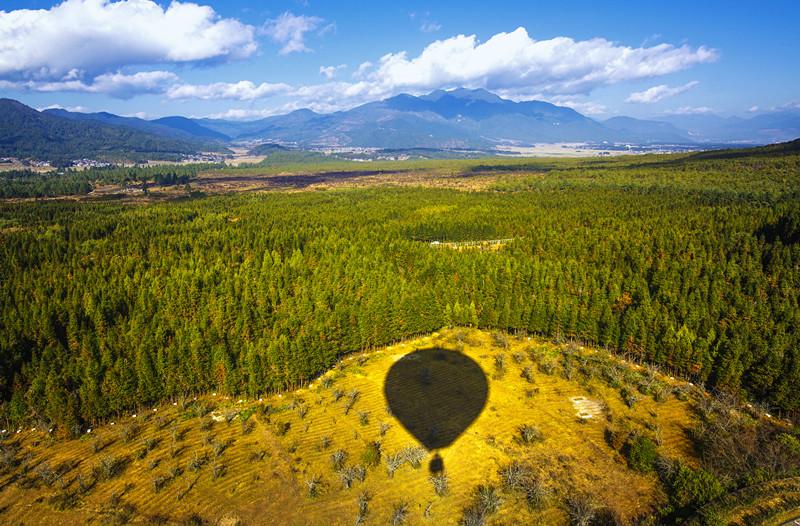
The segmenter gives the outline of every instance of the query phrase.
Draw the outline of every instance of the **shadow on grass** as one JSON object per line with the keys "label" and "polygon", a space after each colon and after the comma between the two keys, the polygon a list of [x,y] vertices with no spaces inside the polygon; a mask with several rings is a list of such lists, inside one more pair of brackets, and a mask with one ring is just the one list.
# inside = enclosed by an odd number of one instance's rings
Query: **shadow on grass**
{"label": "shadow on grass", "polygon": [[[458,352],[435,348],[412,352],[401,358],[390,369],[385,379],[384,393],[390,409],[399,422],[430,452],[451,445],[482,412],[488,398],[488,383],[485,373],[475,361]],[[437,454],[431,462],[430,469],[434,472],[442,471],[444,467],[441,458]]]}

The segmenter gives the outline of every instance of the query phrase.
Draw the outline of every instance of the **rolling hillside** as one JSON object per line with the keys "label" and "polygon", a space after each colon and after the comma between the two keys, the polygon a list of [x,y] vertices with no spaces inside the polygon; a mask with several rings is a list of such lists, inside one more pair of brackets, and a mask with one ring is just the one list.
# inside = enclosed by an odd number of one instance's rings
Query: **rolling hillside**
{"label": "rolling hillside", "polygon": [[40,112],[11,99],[0,99],[0,156],[40,159],[60,163],[82,158],[119,159],[177,159],[184,155],[210,149],[223,150],[220,146],[212,146],[205,142],[168,137],[154,133],[153,124],[142,121],[141,129],[131,126],[129,122],[119,123],[122,118],[107,114],[97,114],[97,119],[66,117],[63,113]]}

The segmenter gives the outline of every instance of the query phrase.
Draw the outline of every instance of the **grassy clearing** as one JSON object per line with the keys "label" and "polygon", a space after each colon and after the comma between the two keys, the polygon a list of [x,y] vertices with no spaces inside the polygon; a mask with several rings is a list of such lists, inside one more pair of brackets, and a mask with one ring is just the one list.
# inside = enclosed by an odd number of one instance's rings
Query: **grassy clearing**
{"label": "grassy clearing", "polygon": [[[53,440],[44,432],[26,430],[3,441],[0,521],[11,524],[148,523],[183,523],[196,517],[215,525],[223,519],[258,525],[268,516],[273,524],[455,524],[481,520],[488,524],[535,523],[566,524],[574,513],[600,512],[628,521],[646,515],[665,501],[655,474],[630,469],[622,451],[630,433],[651,437],[660,454],[693,462],[687,431],[693,424],[690,403],[671,394],[660,397],[640,393],[632,408],[601,373],[608,366],[633,380],[650,378],[671,386],[670,380],[615,360],[599,351],[465,329],[454,329],[347,359],[307,388],[257,401],[239,401],[219,395],[180,401],[121,417],[74,441]],[[409,352],[433,347],[462,352],[479,364],[489,381],[489,397],[482,413],[453,444],[438,451],[445,469],[432,476],[427,467],[432,458],[388,411],[382,384],[391,365]],[[576,397],[595,402],[603,410],[590,418],[579,418],[573,401]],[[496,374],[501,361],[504,374]]]}

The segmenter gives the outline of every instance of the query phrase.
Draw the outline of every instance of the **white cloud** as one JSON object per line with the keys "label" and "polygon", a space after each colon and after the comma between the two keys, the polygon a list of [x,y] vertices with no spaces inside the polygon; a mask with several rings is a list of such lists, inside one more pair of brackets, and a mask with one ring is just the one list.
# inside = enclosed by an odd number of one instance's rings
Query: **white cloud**
{"label": "white cloud", "polygon": [[90,82],[66,77],[66,80],[50,81],[36,81],[32,80],[11,82],[3,81],[3,85],[11,89],[44,92],[79,92],[101,94],[123,99],[142,94],[159,94],[178,81],[178,77],[174,73],[166,71],[147,71],[129,75],[121,73],[108,73],[97,76]]}
{"label": "white cloud", "polygon": [[48,9],[0,11],[0,77],[10,80],[69,81],[115,71],[125,66],[164,63],[195,63],[207,61],[237,59],[252,55],[257,49],[253,27],[229,18],[221,18],[211,7],[174,1],[165,9],[152,0],[111,1],[107,0],[67,0]]}
{"label": "white cloud", "polygon": [[277,113],[267,109],[230,109],[223,112],[219,112],[206,115],[203,115],[202,118],[230,120],[254,120],[278,114]]}
{"label": "white cloud", "polygon": [[58,109],[65,110],[71,112],[87,113],[91,111],[87,108],[79,105],[77,106],[71,106],[65,107],[61,105],[57,104],[52,104],[50,105],[36,108],[39,112],[51,109]]}
{"label": "white cloud", "polygon": [[178,81],[178,77],[174,73],[166,71],[149,71],[126,75],[121,73],[105,74],[96,77],[87,91],[107,94],[120,98],[127,98],[137,94],[152,93],[162,93],[166,87]]}
{"label": "white cloud", "polygon": [[282,45],[280,54],[289,54],[295,52],[307,52],[312,50],[305,45],[305,34],[318,28],[324,20],[315,16],[295,15],[287,11],[275,19],[268,20],[262,28],[262,32],[276,42]]}
{"label": "white cloud", "polygon": [[619,45],[601,38],[579,41],[566,37],[559,37],[538,41],[530,38],[525,28],[521,27],[512,32],[497,34],[481,44],[475,35],[460,35],[431,43],[416,58],[409,58],[406,52],[385,54],[368,78],[373,85],[386,93],[402,90],[423,90],[453,86],[482,87],[492,90],[503,89],[520,93],[570,94],[587,93],[600,86],[626,81],[655,77],[682,70],[697,64],[717,60],[717,51],[704,47],[692,48],[687,45],[677,47],[667,44],[635,48]]}
{"label": "white cloud", "polygon": [[240,81],[233,83],[227,83],[221,82],[203,85],[179,84],[173,86],[167,90],[167,96],[172,99],[182,99],[195,98],[204,100],[219,99],[234,99],[244,101],[253,100],[287,92],[292,88],[288,85],[281,83],[262,83],[257,85],[250,81]]}
{"label": "white cloud", "polygon": [[607,106],[599,103],[573,96],[554,96],[550,97],[539,97],[541,99],[556,105],[571,108],[585,115],[604,115],[609,113],[609,110]]}
{"label": "white cloud", "polygon": [[665,112],[668,114],[679,115],[702,114],[707,114],[712,113],[715,111],[713,108],[706,106],[693,107],[689,106],[686,106]]}
{"label": "white cloud", "polygon": [[697,81],[691,81],[681,86],[671,87],[663,84],[651,87],[643,91],[631,93],[627,98],[625,102],[634,103],[651,104],[662,100],[685,92],[693,88],[700,83]]}
{"label": "white cloud", "polygon": [[439,31],[442,27],[442,25],[436,22],[430,21],[424,21],[420,27],[420,31],[427,33],[433,33]]}
{"label": "white cloud", "polygon": [[353,74],[353,77],[358,78],[364,78],[367,74],[373,67],[375,65],[371,62],[367,61],[360,64],[357,69]]}
{"label": "white cloud", "polygon": [[90,83],[81,80],[45,81],[20,81],[14,82],[0,81],[0,88],[44,92],[78,92],[102,94],[124,99],[143,94],[164,94],[170,99],[188,99],[192,98],[204,100],[230,99],[246,101],[287,93],[292,89],[288,84],[278,83],[262,83],[257,85],[250,81],[242,81],[230,83],[221,82],[202,85],[180,83],[179,77],[174,73],[166,71],[148,71],[129,75],[118,73],[98,75]]}
{"label": "white cloud", "polygon": [[337,66],[320,66],[319,71],[320,75],[324,76],[328,80],[333,79],[339,70],[344,69],[348,66],[345,64],[341,64]]}

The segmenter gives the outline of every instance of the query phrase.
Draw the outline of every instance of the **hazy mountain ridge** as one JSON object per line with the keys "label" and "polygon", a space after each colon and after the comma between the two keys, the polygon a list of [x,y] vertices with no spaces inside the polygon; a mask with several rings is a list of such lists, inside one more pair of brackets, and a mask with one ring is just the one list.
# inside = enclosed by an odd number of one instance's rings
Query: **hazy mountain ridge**
{"label": "hazy mountain ridge", "polygon": [[347,110],[324,114],[305,109],[252,121],[241,121],[173,116],[151,120],[120,116],[105,112],[80,113],[54,108],[40,112],[15,101],[5,100],[0,105],[0,155],[49,159],[109,156],[109,152],[164,155],[178,155],[209,151],[221,151],[224,144],[235,142],[269,142],[303,147],[368,147],[390,149],[434,148],[445,149],[490,149],[499,145],[524,145],[567,142],[696,145],[719,143],[764,144],[800,138],[800,109],[789,109],[759,114],[750,118],[722,117],[712,114],[672,115],[646,119],[617,116],[600,122],[570,108],[539,101],[510,101],[483,89],[471,90],[461,88],[449,91],[437,90],[423,96],[401,94],[384,100],[372,102]]}

